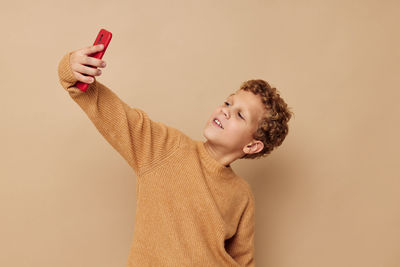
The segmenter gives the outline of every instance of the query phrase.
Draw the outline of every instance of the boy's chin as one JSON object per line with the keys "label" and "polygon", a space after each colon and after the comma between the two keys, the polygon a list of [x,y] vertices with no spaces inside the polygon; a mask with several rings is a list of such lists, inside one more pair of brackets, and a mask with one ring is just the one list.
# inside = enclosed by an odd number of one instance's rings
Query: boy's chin
{"label": "boy's chin", "polygon": [[211,141],[216,141],[217,137],[215,132],[213,131],[214,130],[209,128],[211,127],[205,127],[203,131],[203,135],[207,140],[208,141],[213,142]]}
{"label": "boy's chin", "polygon": [[207,129],[206,127],[203,131],[203,135],[208,142],[210,138],[210,137],[207,131]]}
{"label": "boy's chin", "polygon": [[205,128],[203,132],[203,135],[208,142],[214,144],[221,144],[221,146],[224,142],[224,140],[222,140],[222,136],[220,136],[217,134],[211,129]]}
{"label": "boy's chin", "polygon": [[214,143],[215,139],[212,134],[209,134],[205,129],[203,132],[203,136],[205,137],[206,141],[210,143]]}

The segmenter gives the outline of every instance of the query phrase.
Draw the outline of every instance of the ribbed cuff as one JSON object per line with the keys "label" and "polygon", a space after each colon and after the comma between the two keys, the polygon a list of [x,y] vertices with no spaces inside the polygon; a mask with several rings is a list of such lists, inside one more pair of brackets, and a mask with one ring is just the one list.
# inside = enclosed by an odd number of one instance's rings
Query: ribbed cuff
{"label": "ribbed cuff", "polygon": [[64,55],[62,59],[60,60],[58,68],[58,73],[60,81],[60,82],[70,84],[68,85],[72,85],[74,84],[78,81],[73,74],[73,72],[70,65],[69,59],[72,52],[68,52],[68,53]]}

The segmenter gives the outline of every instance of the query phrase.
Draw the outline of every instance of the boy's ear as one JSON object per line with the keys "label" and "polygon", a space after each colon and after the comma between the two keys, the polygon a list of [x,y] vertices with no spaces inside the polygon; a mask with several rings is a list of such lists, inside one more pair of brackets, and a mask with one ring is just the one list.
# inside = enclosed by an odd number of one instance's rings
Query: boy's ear
{"label": "boy's ear", "polygon": [[248,144],[243,148],[243,152],[246,154],[254,154],[259,152],[264,148],[264,144],[261,141],[257,140],[253,140],[252,142]]}

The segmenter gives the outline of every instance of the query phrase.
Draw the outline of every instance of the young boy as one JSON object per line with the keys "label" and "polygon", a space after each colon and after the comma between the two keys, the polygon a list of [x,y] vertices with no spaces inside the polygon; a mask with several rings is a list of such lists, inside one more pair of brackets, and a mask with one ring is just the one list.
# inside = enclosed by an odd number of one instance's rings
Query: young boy
{"label": "young boy", "polygon": [[[180,131],[162,123],[151,120],[145,112],[139,109],[130,107],[108,88],[95,79],[101,72],[105,61],[87,56],[103,49],[102,45],[88,47],[67,53],[59,62],[58,69],[60,83],[73,99],[83,110],[101,134],[121,155],[137,174],[137,210],[132,244],[127,265],[136,267],[159,266],[177,267],[186,266],[255,266],[254,251],[255,217],[255,200],[250,186],[245,180],[234,173],[230,165],[233,161],[243,158],[257,158],[265,156],[282,143],[288,132],[288,122],[292,114],[279,94],[263,80],[251,80],[246,82],[220,106],[215,109],[205,126],[203,134],[208,141],[203,142],[192,139]],[[78,81],[90,84],[85,93],[73,85]]]}

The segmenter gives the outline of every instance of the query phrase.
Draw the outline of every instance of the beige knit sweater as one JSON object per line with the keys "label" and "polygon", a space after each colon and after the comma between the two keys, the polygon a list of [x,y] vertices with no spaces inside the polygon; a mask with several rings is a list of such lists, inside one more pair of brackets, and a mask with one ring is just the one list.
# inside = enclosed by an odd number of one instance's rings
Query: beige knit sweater
{"label": "beige knit sweater", "polygon": [[153,266],[160,267],[251,266],[255,266],[254,251],[255,216],[255,200],[250,186],[245,180],[235,174],[230,167],[226,167],[210,156],[204,147],[204,142],[193,140],[178,130],[162,123],[151,120],[145,112],[139,109],[130,107],[108,88],[96,80],[84,92],[73,86],[76,82],[69,64],[70,51],[59,61],[58,70],[60,83],[70,96],[82,109],[109,144],[120,153],[137,175],[137,207],[133,238],[128,260],[126,266],[143,267]]}

